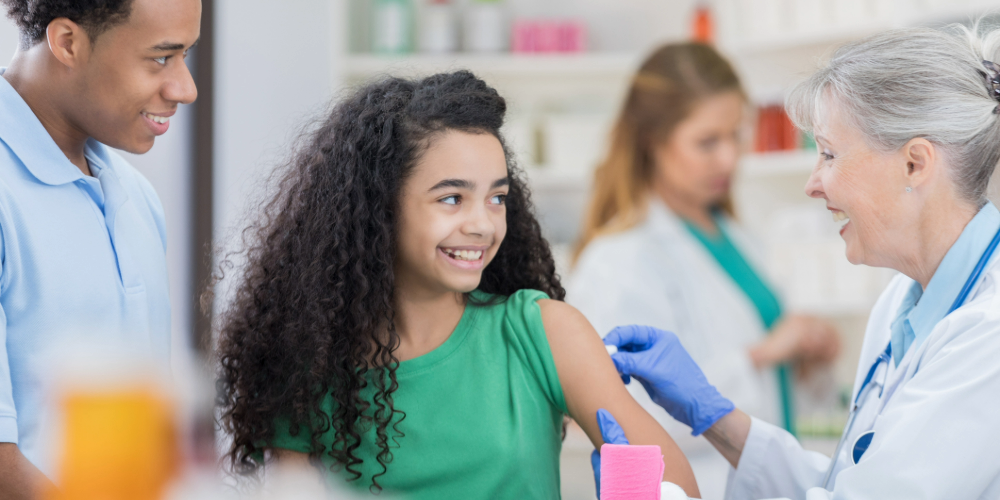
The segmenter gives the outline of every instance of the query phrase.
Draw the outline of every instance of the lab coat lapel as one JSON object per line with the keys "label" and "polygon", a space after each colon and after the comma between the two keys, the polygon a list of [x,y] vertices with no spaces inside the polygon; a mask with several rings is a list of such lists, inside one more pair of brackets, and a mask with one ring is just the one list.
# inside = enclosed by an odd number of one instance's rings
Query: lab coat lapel
{"label": "lab coat lapel", "polygon": [[[888,403],[895,391],[899,389],[902,385],[914,377],[919,370],[925,354],[928,350],[928,346],[932,344],[943,335],[947,334],[948,330],[946,320],[942,319],[939,323],[935,325],[928,337],[916,348],[909,349],[894,372],[890,374],[890,378],[887,382],[879,407],[879,415]],[[983,285],[991,276],[990,272],[1000,265],[1000,260],[991,260],[985,272],[985,276],[974,288],[967,303],[974,301],[980,292],[987,288]]]}
{"label": "lab coat lapel", "polygon": [[[756,333],[743,340],[749,342],[760,336],[763,331],[761,320],[749,300],[715,260],[687,230],[678,217],[659,201],[652,201],[650,205],[647,223],[657,247],[664,249],[655,256],[680,279],[667,286],[681,286],[680,294],[684,297],[685,309],[691,312],[686,317],[689,324],[695,323],[694,332],[720,328],[730,328],[734,325],[739,325],[739,330],[752,329]],[[685,348],[707,350],[709,346],[696,344],[693,338]],[[697,282],[699,286],[683,286]]]}

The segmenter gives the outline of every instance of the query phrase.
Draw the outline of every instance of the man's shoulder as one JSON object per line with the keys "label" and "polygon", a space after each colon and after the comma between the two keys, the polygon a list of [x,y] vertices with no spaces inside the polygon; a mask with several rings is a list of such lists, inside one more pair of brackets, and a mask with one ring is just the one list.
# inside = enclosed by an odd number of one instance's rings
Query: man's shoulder
{"label": "man's shoulder", "polygon": [[22,161],[12,149],[0,137],[0,181],[12,181],[19,178],[30,178],[26,169]]}

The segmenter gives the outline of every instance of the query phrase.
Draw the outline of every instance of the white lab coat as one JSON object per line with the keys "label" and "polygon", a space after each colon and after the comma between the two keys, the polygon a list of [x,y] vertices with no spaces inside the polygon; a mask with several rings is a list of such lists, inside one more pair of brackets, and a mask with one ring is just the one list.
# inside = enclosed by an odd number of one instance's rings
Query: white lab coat
{"label": "white lab coat", "polygon": [[[731,473],[726,499],[741,500],[781,497],[812,500],[841,499],[1000,499],[1000,292],[1000,259],[995,256],[965,305],[943,319],[919,347],[908,351],[898,367],[890,367],[885,386],[888,396],[874,402],[874,439],[857,466],[841,460],[832,492],[819,487],[831,459],[818,453],[805,451],[791,435],[773,425],[754,419],[737,469]],[[894,278],[875,306],[868,324],[854,388],[855,395],[869,369],[890,340],[890,325],[912,281],[904,276]],[[857,435],[866,430],[859,415],[859,429],[855,429],[847,442],[852,444]]]}
{"label": "white lab coat", "polygon": [[[781,413],[778,381],[774,370],[756,370],[749,357],[748,349],[767,334],[755,306],[704,247],[663,203],[653,199],[646,220],[630,230],[597,238],[586,247],[568,280],[566,301],[580,310],[602,336],[618,325],[643,324],[674,332],[713,385],[738,407],[767,422],[779,422]],[[693,438],[688,427],[674,420],[661,408],[653,403],[639,383],[631,383],[628,389],[645,409],[664,426],[688,457],[706,499],[722,499],[730,465],[702,438]],[[723,226],[734,244],[757,271],[763,270],[753,246],[738,225],[728,218]]]}

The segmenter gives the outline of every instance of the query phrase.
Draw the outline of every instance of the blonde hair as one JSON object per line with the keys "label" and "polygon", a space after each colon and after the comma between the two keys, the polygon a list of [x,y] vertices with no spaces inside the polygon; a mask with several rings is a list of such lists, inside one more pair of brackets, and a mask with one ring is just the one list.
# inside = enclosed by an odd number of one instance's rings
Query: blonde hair
{"label": "blonde hair", "polygon": [[[729,63],[711,46],[698,43],[680,43],[661,46],[646,59],[633,79],[621,112],[613,128],[608,154],[595,172],[593,193],[586,213],[580,238],[574,247],[573,258],[574,263],[587,245],[598,236],[630,229],[644,219],[652,181],[653,167],[650,151],[653,146],[669,136],[703,99],[722,93],[734,91],[744,94],[737,75]],[[732,214],[732,204],[728,193],[718,207]]]}

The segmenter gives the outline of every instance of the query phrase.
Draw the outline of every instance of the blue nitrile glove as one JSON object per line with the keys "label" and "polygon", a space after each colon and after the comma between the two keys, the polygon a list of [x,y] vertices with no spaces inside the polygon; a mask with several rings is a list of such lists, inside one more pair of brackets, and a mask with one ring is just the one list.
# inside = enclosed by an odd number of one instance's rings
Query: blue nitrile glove
{"label": "blue nitrile glove", "polygon": [[[606,409],[599,409],[597,413],[597,418],[603,441],[608,444],[625,445],[629,444],[623,430],[611,414]],[[592,466],[594,473],[596,488],[598,499],[600,498],[600,477],[601,463],[599,451],[595,449],[592,453],[591,460]]]}
{"label": "blue nitrile glove", "polygon": [[662,407],[674,418],[692,428],[692,435],[698,436],[735,408],[732,402],[725,398],[709,383],[701,370],[680,343],[675,334],[647,326],[630,325],[617,327],[604,338],[604,344],[618,347],[618,352],[612,355],[612,359],[624,382],[628,383],[631,376],[641,383],[655,403]]}

